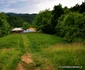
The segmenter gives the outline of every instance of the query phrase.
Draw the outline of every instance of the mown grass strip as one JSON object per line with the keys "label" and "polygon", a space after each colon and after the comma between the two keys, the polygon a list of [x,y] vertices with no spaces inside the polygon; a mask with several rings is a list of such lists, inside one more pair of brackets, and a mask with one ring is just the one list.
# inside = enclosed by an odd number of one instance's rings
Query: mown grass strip
{"label": "mown grass strip", "polygon": [[29,53],[30,51],[30,43],[28,37],[27,39],[27,35],[23,35],[22,38],[23,42],[23,46],[25,50],[26,53]]}
{"label": "mown grass strip", "polygon": [[17,53],[13,54],[13,55],[10,59],[8,63],[6,63],[6,64],[3,68],[2,70],[16,70],[16,67],[20,59],[20,57],[19,52],[15,51]]}

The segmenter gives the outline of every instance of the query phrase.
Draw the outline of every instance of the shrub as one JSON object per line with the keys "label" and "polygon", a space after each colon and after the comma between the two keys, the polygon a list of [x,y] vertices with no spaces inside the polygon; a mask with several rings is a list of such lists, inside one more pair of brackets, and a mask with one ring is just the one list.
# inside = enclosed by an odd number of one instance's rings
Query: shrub
{"label": "shrub", "polygon": [[77,13],[73,12],[69,12],[71,13],[65,15],[65,14],[60,17],[58,21],[58,23],[56,27],[56,31],[58,35],[64,37],[64,39],[68,41],[69,42],[71,42],[75,40],[75,38],[85,38],[84,35],[85,37],[85,16],[82,14]]}

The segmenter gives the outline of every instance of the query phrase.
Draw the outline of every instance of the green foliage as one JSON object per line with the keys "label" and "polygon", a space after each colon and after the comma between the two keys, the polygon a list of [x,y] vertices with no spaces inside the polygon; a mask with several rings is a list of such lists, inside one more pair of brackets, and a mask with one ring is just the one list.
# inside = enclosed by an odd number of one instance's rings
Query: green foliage
{"label": "green foliage", "polygon": [[[64,14],[69,14],[71,12],[68,7],[64,6],[66,7],[63,8]],[[62,15],[63,15],[63,14],[62,13]]]}
{"label": "green foliage", "polygon": [[58,22],[58,18],[64,13],[64,11],[61,4],[58,5],[53,7],[55,8],[52,10],[52,15],[53,15],[51,19],[51,25],[52,23],[54,34],[55,32],[55,26],[56,26]]}
{"label": "green foliage", "polygon": [[0,17],[1,19],[5,19],[5,21],[8,17],[5,13],[1,12],[0,13]]}
{"label": "green foliage", "polygon": [[4,13],[0,13],[0,37],[4,36],[10,33],[10,26],[7,21],[7,19],[6,21],[7,17]]}
{"label": "green foliage", "polygon": [[24,22],[22,27],[24,28],[22,29],[26,29],[25,30],[29,28],[29,27],[32,25],[26,22]]}
{"label": "green foliage", "polygon": [[15,16],[13,16],[9,14],[8,13],[8,17],[7,20],[10,26],[13,27],[22,27],[22,26],[24,22],[25,21],[20,18]]}
{"label": "green foliage", "polygon": [[44,10],[46,11],[41,11],[36,18],[34,22],[35,25],[37,25],[37,29],[43,31],[41,32],[52,34],[53,32],[53,27],[51,23],[51,19],[52,15],[50,11],[48,10]]}
{"label": "green foliage", "polygon": [[84,10],[85,6],[85,2],[83,2],[80,6],[80,10],[79,8],[80,13],[81,13],[85,12],[85,8]]}
{"label": "green foliage", "polygon": [[81,5],[77,4],[69,9],[74,12],[84,13],[85,11],[84,7],[85,9],[85,2],[81,2],[83,3]]}
{"label": "green foliage", "polygon": [[18,16],[24,20],[24,21],[32,24],[37,15],[38,14],[19,14],[16,16]]}
{"label": "green foliage", "polygon": [[[53,7],[55,8],[52,10],[53,18],[54,20],[58,20],[58,19],[63,13],[63,9],[61,4],[58,5]],[[56,23],[56,22],[55,21],[55,23]]]}
{"label": "green foliage", "polygon": [[21,14],[11,13],[7,13],[7,15],[13,16],[21,19],[26,22],[31,23],[32,23],[37,15],[38,14]]}
{"label": "green foliage", "polygon": [[56,27],[57,34],[65,38],[65,40],[67,40],[69,42],[73,41],[77,38],[85,38],[84,35],[85,37],[85,16],[84,16],[81,14],[73,12],[72,14],[72,12],[66,15],[62,15],[59,19],[58,24]]}
{"label": "green foliage", "polygon": [[80,6],[81,5],[77,4],[76,5],[70,8],[70,10],[74,12],[75,10],[75,12],[79,12],[80,10]]}

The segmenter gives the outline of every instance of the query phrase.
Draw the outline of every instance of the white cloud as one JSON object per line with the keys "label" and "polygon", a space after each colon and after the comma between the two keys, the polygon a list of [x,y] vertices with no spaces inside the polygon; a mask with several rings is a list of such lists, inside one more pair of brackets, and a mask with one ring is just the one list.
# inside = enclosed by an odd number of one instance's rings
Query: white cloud
{"label": "white cloud", "polygon": [[66,6],[70,7],[73,6],[78,3],[80,4],[83,3],[81,2],[85,0],[83,0],[0,0],[0,10],[5,12],[9,12],[22,13],[35,13],[40,11],[41,10],[46,10],[44,9],[48,8],[52,10],[54,6],[55,5],[59,5],[57,4],[61,3],[63,7]]}

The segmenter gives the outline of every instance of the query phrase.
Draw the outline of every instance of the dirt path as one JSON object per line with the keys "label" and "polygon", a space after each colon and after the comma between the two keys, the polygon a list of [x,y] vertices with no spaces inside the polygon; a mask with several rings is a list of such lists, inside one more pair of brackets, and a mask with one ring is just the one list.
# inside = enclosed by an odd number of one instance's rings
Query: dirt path
{"label": "dirt path", "polygon": [[21,64],[20,62],[17,67],[17,70],[26,70],[23,66],[22,62]]}
{"label": "dirt path", "polygon": [[29,52],[29,47],[30,45],[28,39],[26,35],[24,35],[22,36],[23,44],[24,46],[22,47],[26,50],[25,51],[24,55],[21,56],[21,62],[19,62],[17,66],[17,70],[26,70],[28,69],[25,69],[24,64],[28,65],[32,63],[34,63],[32,57],[32,56]]}
{"label": "dirt path", "polygon": [[[41,67],[37,65],[42,65],[37,62],[34,62],[34,61],[32,57],[32,53],[30,53],[32,49],[30,49],[31,45],[30,46],[30,41],[27,37],[26,35],[22,35],[22,42],[21,42],[23,46],[22,48],[23,48],[25,52],[24,53],[21,57],[21,61],[19,62],[17,66],[17,70],[41,70],[42,68],[43,67]],[[48,66],[45,67],[44,65],[45,68],[43,68],[44,70],[46,69],[47,70],[53,70],[51,66],[47,64]],[[38,56],[35,56],[38,58],[35,58],[35,60],[38,59],[38,61],[42,63],[44,60],[42,62],[42,57],[40,60]]]}
{"label": "dirt path", "polygon": [[21,60],[27,64],[33,63],[32,57],[31,54],[26,54],[28,55],[23,55],[21,56]]}
{"label": "dirt path", "polygon": [[28,70],[24,68],[24,63],[28,65],[28,64],[33,63],[34,63],[32,58],[31,54],[25,54],[27,55],[22,55],[21,58],[21,62],[18,64],[17,69],[18,70]]}

